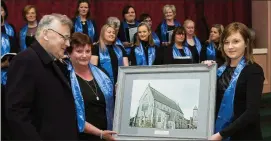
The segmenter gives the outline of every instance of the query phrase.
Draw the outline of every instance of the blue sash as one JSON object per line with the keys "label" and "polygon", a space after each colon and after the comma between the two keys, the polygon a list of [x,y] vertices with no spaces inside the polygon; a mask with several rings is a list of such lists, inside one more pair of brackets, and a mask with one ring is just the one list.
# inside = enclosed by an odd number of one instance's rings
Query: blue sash
{"label": "blue sash", "polygon": [[[94,40],[95,30],[93,25],[91,21],[92,20],[87,20],[88,30],[88,35],[92,40],[93,42]],[[83,30],[83,29],[81,21],[80,16],[77,16],[76,19],[75,23],[75,27],[73,28],[75,28],[75,32],[81,32],[82,34]]]}
{"label": "blue sash", "polygon": [[[173,47],[173,58],[179,57],[183,57],[182,56],[179,50],[176,46],[176,44],[174,44]],[[183,49],[186,56],[191,56],[192,57],[191,51],[190,51],[188,47],[184,46],[183,45]]]}
{"label": "blue sash", "polygon": [[112,130],[113,126],[114,107],[113,87],[113,85],[111,81],[107,75],[98,68],[96,66],[89,64],[90,69],[91,67],[91,73],[92,71],[93,75],[99,86],[99,87],[103,93],[105,98],[106,108],[107,124],[107,128],[108,130]]}
{"label": "blue sash", "polygon": [[121,41],[117,38],[115,44],[115,45],[120,46],[124,48],[124,47]]}
{"label": "blue sash", "polygon": [[20,34],[20,45],[21,51],[25,50],[27,48],[26,43],[26,37],[28,29],[28,25],[26,25],[21,29]]}
{"label": "blue sash", "polygon": [[[109,77],[111,80],[114,85],[114,78],[113,71],[111,63],[111,59],[107,48],[106,47],[104,51],[101,50],[101,47],[99,50],[99,55],[101,67],[104,68],[109,75]],[[118,59],[118,66],[123,66],[123,57],[122,50],[117,46],[113,46],[114,51]]]}
{"label": "blue sash", "polygon": [[[9,40],[9,36],[8,35],[3,33],[1,37],[1,57],[7,53],[10,53],[10,49],[11,49]],[[2,85],[6,85],[7,77],[7,69],[1,69],[1,83]]]}
{"label": "blue sash", "polygon": [[80,132],[84,132],[86,118],[85,120],[85,110],[83,97],[81,91],[76,75],[73,67],[71,63],[69,61],[68,68],[69,72],[70,70],[70,78],[72,91],[76,108],[77,122],[78,127],[79,131]]}
{"label": "blue sash", "polygon": [[[96,66],[89,64],[89,67],[92,73],[100,88],[104,95],[106,104],[107,127],[108,130],[112,130],[112,125],[114,109],[113,90],[113,86],[111,81],[106,74],[96,67]],[[78,128],[80,132],[83,132],[85,127],[85,113],[84,102],[82,94],[80,88],[73,66],[69,62],[68,69],[70,72],[70,77],[72,90],[75,102],[76,107],[76,111],[77,117]]]}
{"label": "blue sash", "polygon": [[214,46],[214,43],[212,42],[211,41],[207,47],[206,56],[207,56],[207,60],[216,60],[216,50]]}
{"label": "blue sash", "polygon": [[[243,69],[246,65],[245,59],[243,56],[241,60],[235,70],[233,74],[230,82],[228,87],[225,92],[222,100],[218,114],[218,115],[215,126],[215,133],[219,132],[229,125],[232,121],[233,115],[234,98],[235,94],[236,84],[239,76]],[[226,65],[224,65],[219,68],[218,67],[217,76],[219,77],[222,75],[226,68]]]}
{"label": "blue sash", "polygon": [[[168,26],[166,22],[166,20],[163,20],[162,24],[161,25],[161,36],[162,40],[161,38],[162,42],[170,42],[168,41],[167,40],[167,36],[166,38],[168,27]],[[174,23],[175,27],[181,26],[181,25],[178,21],[174,20]]]}
{"label": "blue sash", "polygon": [[136,61],[137,65],[146,65],[150,66],[154,64],[152,63],[155,61],[156,53],[155,55],[156,51],[155,47],[153,47],[149,46],[148,49],[148,64],[147,64],[144,50],[141,43],[140,42],[140,46],[135,47],[135,53]]}
{"label": "blue sash", "polygon": [[4,54],[10,53],[11,48],[10,45],[9,36],[6,34],[2,33],[1,40],[1,56],[6,55]]}
{"label": "blue sash", "polygon": [[6,34],[12,37],[14,37],[14,29],[11,27],[13,26],[11,26],[6,22],[5,21],[4,25],[6,32]]}
{"label": "blue sash", "polygon": [[[196,36],[193,36],[193,37],[195,44],[195,45],[197,49],[199,57],[200,56],[201,48],[202,48],[201,44],[199,40]],[[188,46],[187,40],[185,43],[185,46]]]}
{"label": "blue sash", "polygon": [[160,47],[160,41],[156,33],[154,32],[152,32],[152,35],[154,43],[157,47]]}

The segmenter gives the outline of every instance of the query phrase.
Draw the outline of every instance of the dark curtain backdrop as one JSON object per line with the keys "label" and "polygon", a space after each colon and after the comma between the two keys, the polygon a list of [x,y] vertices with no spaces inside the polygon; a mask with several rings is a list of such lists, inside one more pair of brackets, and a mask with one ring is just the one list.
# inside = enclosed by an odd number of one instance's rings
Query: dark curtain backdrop
{"label": "dark curtain backdrop", "polygon": [[[157,26],[161,21],[163,17],[162,9],[164,5],[169,4],[174,4],[177,10],[177,14],[176,19],[182,23],[187,18],[192,19],[196,24],[196,32],[199,37],[203,40],[207,39],[209,27],[213,24],[221,24],[226,25],[234,21],[242,22],[251,28],[251,0],[90,0],[91,6],[90,6],[92,18],[96,21],[98,27],[98,31],[100,31],[100,27],[105,23],[107,17],[111,16],[115,16],[122,20],[122,10],[125,5],[129,4],[134,6],[136,10],[137,18],[141,13],[146,12],[152,16],[153,24],[153,30],[155,30]],[[45,14],[56,13],[61,13],[73,18],[76,10],[76,0],[5,0],[9,11],[8,21],[14,25],[17,32],[25,23],[22,16],[22,11],[23,7],[29,4],[35,5],[38,10],[39,18]]]}

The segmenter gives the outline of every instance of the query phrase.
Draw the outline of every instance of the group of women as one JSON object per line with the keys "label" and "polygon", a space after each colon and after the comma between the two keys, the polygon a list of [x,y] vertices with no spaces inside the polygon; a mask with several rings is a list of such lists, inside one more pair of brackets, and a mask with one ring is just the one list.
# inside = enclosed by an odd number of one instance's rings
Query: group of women
{"label": "group of women", "polygon": [[[253,40],[248,28],[244,24],[235,22],[230,24],[225,28],[219,24],[212,25],[209,38],[203,45],[195,34],[195,23],[191,20],[185,20],[183,26],[175,19],[176,13],[176,9],[174,5],[166,5],[163,7],[164,19],[158,26],[154,33],[152,29],[152,20],[151,16],[145,13],[140,15],[140,21],[136,21],[136,10],[131,6],[125,6],[122,12],[123,19],[122,23],[117,17],[109,17],[106,24],[102,26],[100,33],[97,32],[96,24],[90,17],[90,3],[86,0],[79,0],[77,7],[77,11],[76,16],[73,20],[74,24],[73,34],[71,40],[71,47],[66,51],[69,58],[66,68],[70,72],[71,85],[79,87],[81,91],[80,92],[84,100],[86,121],[92,124],[93,128],[93,135],[81,134],[82,140],[98,140],[102,138],[108,140],[113,140],[112,134],[116,134],[113,132],[102,132],[105,134],[99,135],[95,134],[95,130],[112,130],[112,126],[117,78],[119,66],[140,65],[160,65],[173,64],[175,59],[179,57],[189,57],[193,63],[203,63],[209,66],[215,63],[219,66],[218,70],[216,108],[215,134],[210,137],[211,140],[233,139],[262,139],[260,128],[259,106],[261,94],[263,87],[264,76],[262,68],[253,60],[252,50],[254,45]],[[20,46],[21,51],[27,48],[35,40],[34,35],[38,26],[37,15],[37,9],[33,6],[29,5],[24,8],[24,17],[27,23],[19,33],[19,45],[16,44],[15,37],[16,34],[13,26],[6,21],[8,13],[7,8],[2,1],[1,19],[2,17],[2,38],[1,57],[5,53],[18,51]],[[130,37],[130,28],[135,28],[137,32],[134,37]],[[2,72],[8,65],[1,61]],[[2,75],[2,86],[4,84]]]}

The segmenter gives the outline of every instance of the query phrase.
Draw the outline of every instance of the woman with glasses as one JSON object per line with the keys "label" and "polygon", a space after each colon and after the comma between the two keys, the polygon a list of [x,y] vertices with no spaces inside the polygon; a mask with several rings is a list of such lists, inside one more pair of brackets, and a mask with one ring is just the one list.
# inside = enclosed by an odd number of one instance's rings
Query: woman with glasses
{"label": "woman with glasses", "polygon": [[174,29],[172,37],[170,44],[166,47],[164,49],[163,62],[161,63],[166,64],[175,64],[175,59],[177,59],[179,57],[187,57],[191,59],[192,59],[192,54],[190,50],[186,45],[185,43],[186,35],[185,28],[183,26],[179,26]]}

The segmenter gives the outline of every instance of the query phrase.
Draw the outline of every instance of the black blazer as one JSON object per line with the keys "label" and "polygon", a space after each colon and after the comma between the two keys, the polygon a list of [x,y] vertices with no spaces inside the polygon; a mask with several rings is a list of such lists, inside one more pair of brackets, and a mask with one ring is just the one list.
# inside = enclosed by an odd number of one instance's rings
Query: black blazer
{"label": "black blazer", "polygon": [[11,138],[14,140],[77,140],[78,138],[77,124],[75,107],[73,95],[68,81],[55,63],[52,58],[42,47],[38,42],[34,42],[29,48],[15,56],[12,61],[8,71],[8,77],[6,91],[6,114],[10,130]]}
{"label": "black blazer", "polygon": [[221,136],[225,138],[227,137],[231,137],[231,140],[261,140],[262,138],[260,123],[260,104],[263,87],[264,78],[264,74],[262,68],[256,63],[252,64],[248,64],[242,71],[237,81],[236,86],[234,101],[234,113],[233,122],[229,126],[225,128],[220,132]]}

